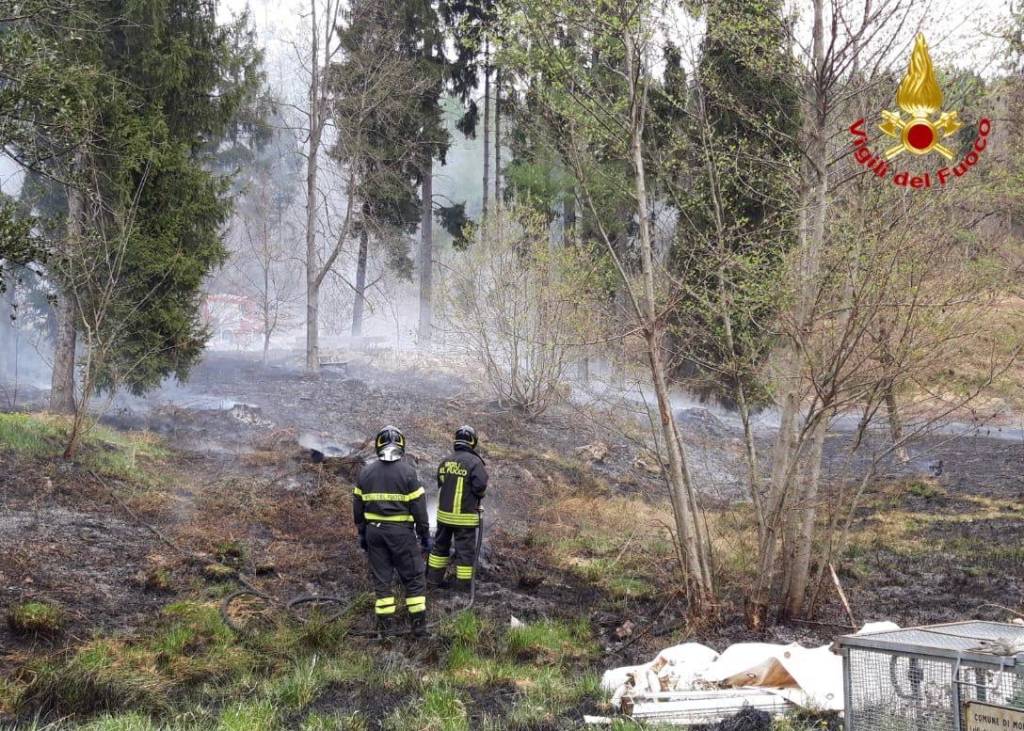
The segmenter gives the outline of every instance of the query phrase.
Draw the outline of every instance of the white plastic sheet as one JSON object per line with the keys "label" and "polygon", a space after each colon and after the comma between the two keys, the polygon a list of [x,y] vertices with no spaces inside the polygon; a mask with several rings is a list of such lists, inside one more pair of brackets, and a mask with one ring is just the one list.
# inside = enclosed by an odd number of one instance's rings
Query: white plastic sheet
{"label": "white plastic sheet", "polygon": [[[806,648],[798,644],[739,643],[731,646],[720,654],[700,643],[688,643],[663,649],[654,660],[643,665],[622,667],[607,671],[602,678],[602,686],[611,694],[613,704],[617,705],[624,696],[708,688],[755,688],[770,689],[794,704],[810,709],[842,711],[844,707],[842,661],[828,646]],[[893,630],[899,627],[889,622],[867,624],[858,634]]]}

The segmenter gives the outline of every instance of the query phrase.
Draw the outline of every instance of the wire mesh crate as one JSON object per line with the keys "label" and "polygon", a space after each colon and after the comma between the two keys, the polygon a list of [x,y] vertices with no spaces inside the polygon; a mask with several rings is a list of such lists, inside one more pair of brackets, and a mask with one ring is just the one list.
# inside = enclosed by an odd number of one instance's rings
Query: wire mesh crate
{"label": "wire mesh crate", "polygon": [[845,731],[1009,731],[1024,730],[1024,627],[994,622],[969,621],[842,637],[839,641],[844,663],[845,705]]}

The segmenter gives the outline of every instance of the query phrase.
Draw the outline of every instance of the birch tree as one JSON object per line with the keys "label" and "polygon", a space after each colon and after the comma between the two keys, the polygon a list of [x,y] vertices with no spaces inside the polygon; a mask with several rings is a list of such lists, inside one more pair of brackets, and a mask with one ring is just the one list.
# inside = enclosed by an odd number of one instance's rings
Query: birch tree
{"label": "birch tree", "polygon": [[[652,66],[656,26],[665,9],[661,3],[644,0],[620,0],[589,6],[568,2],[513,2],[506,21],[507,66],[523,76],[547,114],[559,118],[567,147],[567,161],[579,183],[579,196],[598,224],[600,239],[618,272],[628,305],[628,317],[642,342],[656,399],[659,435],[667,460],[665,471],[692,608],[696,613],[712,611],[715,597],[709,542],[700,514],[698,492],[690,474],[685,446],[680,438],[671,404],[667,366],[667,317],[673,297],[663,261],[655,249],[651,218],[652,202],[648,189],[648,138]],[[599,180],[601,166],[595,164],[595,155],[618,161],[628,173],[634,234],[630,243],[634,256],[626,260],[616,242],[600,224],[602,217],[595,204],[596,190],[608,181]],[[588,47],[560,42],[564,38],[586,39]]]}

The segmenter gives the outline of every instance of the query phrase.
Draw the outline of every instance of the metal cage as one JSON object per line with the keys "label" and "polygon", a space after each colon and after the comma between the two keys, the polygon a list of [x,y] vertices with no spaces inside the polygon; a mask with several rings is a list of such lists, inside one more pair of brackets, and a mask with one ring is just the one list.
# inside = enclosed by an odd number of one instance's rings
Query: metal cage
{"label": "metal cage", "polygon": [[[1024,711],[1024,626],[982,621],[962,622],[841,637],[838,642],[844,659],[845,731],[967,731],[969,726],[965,713],[969,703]],[[984,706],[972,705],[972,713]]]}

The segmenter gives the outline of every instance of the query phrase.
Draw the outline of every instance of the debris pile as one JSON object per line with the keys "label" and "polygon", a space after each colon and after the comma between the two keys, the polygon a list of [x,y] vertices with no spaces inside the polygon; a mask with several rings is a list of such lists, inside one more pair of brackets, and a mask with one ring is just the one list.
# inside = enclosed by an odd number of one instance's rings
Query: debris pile
{"label": "debris pile", "polygon": [[[602,679],[602,687],[610,694],[612,706],[621,713],[637,720],[688,725],[703,725],[735,720],[738,712],[765,714],[778,715],[797,707],[818,711],[842,711],[844,707],[842,659],[828,646],[806,648],[798,644],[738,643],[720,653],[700,643],[687,643],[662,650],[650,663],[607,670]],[[889,623],[868,624],[858,634],[890,630],[896,626]],[[606,719],[591,717],[589,721],[599,723]]]}

